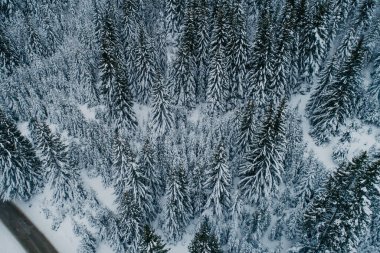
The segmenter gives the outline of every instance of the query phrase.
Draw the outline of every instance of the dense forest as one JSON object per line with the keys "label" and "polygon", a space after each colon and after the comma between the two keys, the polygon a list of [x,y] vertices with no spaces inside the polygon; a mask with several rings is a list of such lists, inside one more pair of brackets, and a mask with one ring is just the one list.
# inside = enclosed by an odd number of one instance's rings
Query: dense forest
{"label": "dense forest", "polygon": [[[70,220],[72,231],[80,240],[77,253],[95,253],[103,243],[114,252],[147,253],[183,252],[178,245],[192,253],[254,253],[351,252],[372,253],[380,251],[380,4],[376,0],[0,0],[0,201],[23,201],[34,204],[42,199],[43,213],[52,223],[51,231],[58,231],[63,221]],[[112,190],[113,205],[87,182],[96,178],[101,179],[103,188]]]}

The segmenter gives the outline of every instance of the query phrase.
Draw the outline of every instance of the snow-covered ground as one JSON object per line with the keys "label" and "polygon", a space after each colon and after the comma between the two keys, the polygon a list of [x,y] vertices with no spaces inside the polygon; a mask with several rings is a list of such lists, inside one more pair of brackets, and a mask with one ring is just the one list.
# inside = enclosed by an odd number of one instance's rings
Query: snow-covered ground
{"label": "snow-covered ground", "polygon": [[0,222],[0,252],[3,253],[26,253],[26,252],[16,239],[9,231],[1,221]]}

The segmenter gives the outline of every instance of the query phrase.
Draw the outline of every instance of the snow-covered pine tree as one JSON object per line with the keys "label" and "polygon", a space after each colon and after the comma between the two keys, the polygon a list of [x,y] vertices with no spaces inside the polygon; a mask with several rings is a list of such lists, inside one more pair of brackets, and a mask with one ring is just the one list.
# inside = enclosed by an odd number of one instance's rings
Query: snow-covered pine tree
{"label": "snow-covered pine tree", "polygon": [[209,221],[209,220],[206,216],[203,220],[199,229],[192,240],[189,246],[188,247],[189,252],[192,253],[200,253],[198,252],[207,253],[221,253],[222,251],[217,236],[211,231],[211,227]]}
{"label": "snow-covered pine tree", "polygon": [[248,150],[253,144],[255,132],[255,120],[254,103],[252,99],[250,99],[242,110],[242,112],[240,118],[240,126],[239,128],[237,144],[239,149],[241,153],[246,153]]}
{"label": "snow-covered pine tree", "polygon": [[100,241],[106,242],[111,248],[114,252],[118,253],[122,253],[126,252],[126,248],[125,241],[123,235],[124,230],[121,227],[119,219],[114,213],[104,207],[99,208],[94,216],[90,216],[88,220],[91,226],[94,227]]}
{"label": "snow-covered pine tree", "polygon": [[222,3],[222,1],[218,1],[216,8],[215,19],[213,25],[212,34],[210,44],[210,64],[208,72],[208,79],[206,95],[206,101],[210,104],[211,112],[217,112],[215,113],[223,112],[227,109],[226,102],[228,95],[228,91],[230,86],[230,82],[227,70],[228,65],[226,47],[227,42],[226,25],[225,17],[224,16],[225,12],[224,8],[226,8]]}
{"label": "snow-covered pine tree", "polygon": [[45,122],[37,122],[36,120],[32,120],[30,126],[36,147],[39,152],[42,163],[44,169],[47,182],[52,191],[52,201],[54,205],[64,213],[70,209],[74,211],[82,206],[80,204],[84,198],[79,171],[75,166],[69,156],[68,148],[62,141],[59,134],[53,134],[48,126]]}
{"label": "snow-covered pine tree", "polygon": [[159,174],[155,153],[150,139],[148,137],[144,143],[138,161],[138,165],[142,173],[145,180],[144,184],[148,193],[151,197],[152,203],[149,204],[154,208],[149,214],[154,216],[147,216],[147,221],[152,221],[157,213],[159,209],[159,199],[162,195],[161,188],[162,184],[162,180]]}
{"label": "snow-covered pine tree", "polygon": [[165,217],[164,224],[164,228],[170,239],[174,241],[177,241],[181,239],[185,228],[189,222],[189,218],[191,214],[191,210],[190,199],[188,189],[188,183],[186,178],[185,171],[182,164],[178,164],[178,168],[172,169],[172,170],[167,181],[166,196]]}
{"label": "snow-covered pine tree", "polygon": [[305,212],[303,223],[306,242],[305,248],[310,249],[316,252],[356,252],[359,243],[367,231],[370,222],[370,218],[372,211],[369,193],[376,188],[376,184],[378,183],[380,170],[379,171],[380,161],[370,163],[367,153],[363,153],[352,161],[341,165],[328,181],[323,192],[317,197]]}
{"label": "snow-covered pine tree", "polygon": [[210,14],[209,5],[207,0],[193,0],[194,10],[195,39],[194,38],[195,59],[196,71],[195,80],[197,83],[195,92],[197,97],[197,102],[204,102],[206,97],[207,75],[209,60],[210,33]]}
{"label": "snow-covered pine tree", "polygon": [[116,202],[119,206],[124,196],[124,194],[128,186],[127,183],[127,178],[132,161],[133,163],[132,152],[129,143],[118,134],[115,135],[112,145],[112,171],[111,175],[113,175],[114,187],[114,192],[116,196]]}
{"label": "snow-covered pine tree", "polygon": [[134,196],[135,194],[129,190],[124,193],[123,198],[118,208],[120,219],[121,233],[121,237],[127,248],[127,252],[135,253],[139,252],[138,245],[141,239],[142,235],[144,220],[144,214],[142,209],[141,211],[140,205],[137,201]]}
{"label": "snow-covered pine tree", "polygon": [[241,0],[233,2],[232,7],[232,19],[231,28],[228,30],[232,33],[228,42],[230,44],[226,47],[230,50],[227,50],[226,54],[228,58],[228,72],[231,77],[231,82],[229,100],[228,98],[230,104],[235,105],[245,97],[245,93],[247,89],[246,85],[247,71],[246,67],[248,60],[248,53],[249,49],[247,33],[247,16],[245,12],[245,0]]}
{"label": "snow-covered pine tree", "polygon": [[359,4],[357,12],[356,10],[355,25],[356,27],[364,32],[370,27],[371,20],[373,17],[376,10],[379,6],[377,2],[374,0],[364,0]]}
{"label": "snow-covered pine tree", "polygon": [[124,46],[128,47],[128,46],[136,36],[137,28],[137,24],[140,22],[139,17],[140,17],[139,12],[139,0],[123,0],[122,6],[123,14],[123,22]]}
{"label": "snow-covered pine tree", "polygon": [[119,46],[116,28],[112,9],[107,10],[102,19],[102,26],[100,32],[100,47],[101,55],[100,60],[101,90],[111,114],[111,119],[115,122],[118,129],[128,128],[130,130],[136,129],[137,123],[133,109],[133,97],[129,85],[129,81],[125,72],[124,74],[120,53],[118,47]]}
{"label": "snow-covered pine tree", "polygon": [[316,3],[312,11],[311,16],[311,21],[306,25],[304,35],[300,43],[301,47],[300,52],[300,75],[301,81],[305,86],[308,91],[312,83],[314,77],[319,71],[321,63],[325,56],[329,47],[328,27],[329,9],[329,3],[327,0],[326,2]]}
{"label": "snow-covered pine tree", "polygon": [[140,207],[144,221],[148,220],[155,215],[152,201],[152,194],[147,187],[147,181],[136,161],[135,155],[131,149],[127,141],[117,134],[113,144],[113,163],[112,167],[113,169],[114,185],[116,197],[116,203],[120,205],[124,198],[125,192],[128,191],[132,196],[134,200]]}
{"label": "snow-covered pine tree", "polygon": [[162,241],[161,237],[157,235],[153,229],[148,225],[145,225],[143,229],[143,233],[139,248],[139,252],[144,253],[165,253],[170,252],[168,251],[171,250],[166,248],[166,244]]}
{"label": "snow-covered pine tree", "polygon": [[259,202],[264,198],[268,198],[277,192],[282,176],[285,147],[285,131],[284,127],[285,121],[285,103],[284,101],[274,113],[271,105],[269,109],[266,113],[265,118],[261,126],[254,139],[254,143],[250,149],[246,154],[245,158],[245,162],[241,165],[239,173],[240,180],[239,183],[239,189],[247,202]]}
{"label": "snow-covered pine tree", "polygon": [[40,162],[36,155],[32,145],[20,132],[14,122],[7,118],[3,111],[0,108],[0,201],[7,201],[16,199],[27,200],[43,186],[43,175]]}
{"label": "snow-covered pine tree", "polygon": [[80,245],[79,246],[77,250],[77,253],[96,253],[98,247],[98,243],[99,243],[97,239],[85,226],[78,224],[74,224],[74,232],[76,235],[81,237]]}
{"label": "snow-covered pine tree", "polygon": [[169,81],[172,91],[174,98],[175,103],[179,105],[185,106],[188,108],[194,108],[196,101],[196,88],[195,77],[194,46],[194,32],[193,16],[190,10],[187,13],[186,19],[186,23],[183,30],[175,60],[174,61],[170,79]]}
{"label": "snow-covered pine tree", "polygon": [[13,42],[6,33],[6,31],[3,23],[1,24],[0,25],[0,71],[6,75],[8,75],[12,74],[13,70],[22,63],[18,52],[17,51]]}
{"label": "snow-covered pine tree", "polygon": [[306,105],[306,111],[307,115],[309,115],[313,114],[316,109],[317,111],[322,102],[319,98],[320,98],[322,94],[326,91],[326,87],[328,87],[334,80],[334,78],[336,74],[337,69],[335,57],[332,57],[334,58],[328,60],[324,67],[321,71],[319,76],[317,85],[316,89],[312,91],[310,98]]}
{"label": "snow-covered pine tree", "polygon": [[146,104],[150,101],[151,93],[152,88],[157,81],[157,70],[155,52],[153,49],[152,44],[144,26],[140,25],[136,44],[135,42],[135,47],[132,53],[133,55],[133,61],[134,61],[132,69],[133,73],[132,77],[134,90],[134,96],[141,104]]}
{"label": "snow-covered pine tree", "polygon": [[232,181],[231,172],[230,174],[227,154],[222,140],[221,139],[214,152],[214,154],[211,159],[211,163],[208,167],[206,174],[205,189],[209,190],[208,199],[205,208],[211,208],[212,212],[220,219],[227,213],[231,204],[231,197],[230,193]]}
{"label": "snow-covered pine tree", "polygon": [[340,126],[345,123],[345,121],[356,113],[356,108],[358,95],[361,88],[361,71],[365,52],[364,49],[364,42],[362,37],[352,50],[350,55],[343,63],[337,74],[334,81],[325,87],[325,91],[313,99],[320,99],[320,106],[316,108],[311,114],[309,118],[311,127],[310,133],[317,141],[319,143],[328,141],[331,134],[336,134]]}
{"label": "snow-covered pine tree", "polygon": [[166,24],[166,28],[169,33],[177,33],[179,32],[183,22],[184,16],[184,2],[180,0],[165,0],[165,6]]}
{"label": "snow-covered pine tree", "polygon": [[138,124],[135,113],[133,109],[133,97],[131,91],[129,87],[128,78],[122,73],[118,73],[116,81],[114,84],[112,97],[111,117],[114,121],[117,129],[122,130],[124,129],[129,130],[135,130]]}
{"label": "snow-covered pine tree", "polygon": [[266,92],[268,84],[271,81],[273,73],[273,68],[272,63],[273,63],[272,32],[272,23],[271,11],[267,9],[263,9],[260,14],[258,24],[256,39],[253,48],[253,52],[252,59],[250,63],[252,66],[248,73],[248,84],[250,88],[249,93],[249,98],[252,98],[257,106],[263,106],[269,102]]}
{"label": "snow-covered pine tree", "polygon": [[173,115],[171,103],[168,90],[162,76],[159,76],[156,83],[153,85],[152,96],[152,107],[153,105],[152,114],[152,119],[153,127],[157,132],[162,134],[167,132],[174,124],[173,119]]}

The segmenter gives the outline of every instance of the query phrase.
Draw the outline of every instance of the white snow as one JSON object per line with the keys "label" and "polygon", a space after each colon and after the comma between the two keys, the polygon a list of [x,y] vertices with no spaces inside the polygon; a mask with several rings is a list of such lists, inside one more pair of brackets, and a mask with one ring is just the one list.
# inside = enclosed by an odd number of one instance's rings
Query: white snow
{"label": "white snow", "polygon": [[70,218],[65,218],[57,231],[51,230],[52,223],[52,219],[46,219],[42,209],[45,208],[43,198],[44,200],[44,195],[40,194],[33,199],[32,204],[27,203],[19,201],[15,202],[16,206],[20,208],[23,212],[33,223],[46,237],[60,253],[69,253],[76,252],[78,245],[79,247],[80,238],[75,236],[73,232],[73,225]]}
{"label": "white snow", "polygon": [[88,105],[89,104],[81,104],[83,105],[78,105],[78,107],[81,112],[86,120],[87,121],[95,121],[96,119],[96,107],[89,108]]}
{"label": "white snow", "polygon": [[5,226],[0,220],[0,252],[5,253],[26,253],[26,252],[17,240]]}
{"label": "white snow", "polygon": [[82,175],[83,180],[85,185],[86,185],[93,189],[95,192],[99,201],[109,209],[112,211],[116,211],[116,206],[114,202],[115,201],[115,197],[114,192],[112,187],[106,188],[104,186],[102,182],[100,177],[92,178],[90,178],[86,175]]}

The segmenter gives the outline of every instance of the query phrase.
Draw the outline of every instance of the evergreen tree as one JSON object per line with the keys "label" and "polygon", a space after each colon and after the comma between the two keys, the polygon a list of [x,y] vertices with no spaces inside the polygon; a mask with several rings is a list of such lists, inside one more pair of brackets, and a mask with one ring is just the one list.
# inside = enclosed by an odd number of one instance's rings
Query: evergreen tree
{"label": "evergreen tree", "polygon": [[357,97],[361,87],[361,70],[364,57],[363,40],[360,40],[351,52],[351,54],[343,64],[337,74],[336,79],[325,88],[325,91],[314,98],[321,101],[319,106],[314,109],[310,114],[311,114],[309,118],[311,126],[311,130],[310,134],[317,139],[318,142],[324,142],[328,140],[329,134],[337,132],[340,125],[344,124],[347,119],[355,114],[355,107],[357,103]]}
{"label": "evergreen tree", "polygon": [[266,114],[266,117],[260,129],[255,137],[255,141],[253,146],[247,153],[243,164],[240,169],[240,178],[239,187],[243,196],[250,202],[257,202],[274,194],[275,194],[281,181],[281,176],[283,169],[283,163],[285,147],[284,117],[285,109],[285,102],[283,102],[275,113],[271,107]]}
{"label": "evergreen tree", "polygon": [[224,6],[218,2],[213,26],[212,35],[210,43],[210,64],[208,72],[208,83],[206,97],[207,95],[207,102],[210,104],[212,112],[222,112],[226,110],[226,101],[228,97],[228,93],[230,82],[227,70],[228,65],[227,58],[226,45],[227,41],[226,26],[223,14],[224,14]]}
{"label": "evergreen tree", "polygon": [[138,242],[141,240],[142,234],[144,215],[140,207],[140,205],[136,200],[134,196],[135,195],[132,191],[127,191],[124,195],[121,203],[118,208],[120,216],[120,222],[122,230],[121,229],[121,234],[123,241],[127,247],[128,252],[138,252]]}
{"label": "evergreen tree", "polygon": [[327,31],[329,11],[328,13],[328,7],[329,2],[327,0],[326,2],[318,3],[315,5],[312,15],[312,21],[306,25],[304,35],[301,41],[301,50],[300,54],[301,66],[301,76],[302,82],[306,84],[307,89],[310,89],[310,85],[315,74],[318,73],[322,60],[323,60],[329,46],[328,29]]}
{"label": "evergreen tree", "polygon": [[185,228],[189,221],[189,217],[191,213],[190,199],[188,193],[188,184],[183,166],[184,165],[179,165],[179,169],[174,169],[172,170],[167,183],[166,198],[165,214],[164,227],[170,239],[177,241],[181,239]]}
{"label": "evergreen tree", "polygon": [[157,81],[156,79],[157,75],[156,73],[157,69],[155,62],[156,58],[154,55],[154,51],[152,47],[150,40],[147,35],[144,27],[140,26],[135,50],[133,52],[134,62],[133,75],[134,89],[135,93],[134,96],[140,103],[147,104],[150,100],[151,92],[152,88]]}
{"label": "evergreen tree", "polygon": [[0,109],[0,201],[7,201],[16,199],[27,200],[42,187],[43,181],[43,175],[41,169],[41,164],[35,153],[31,143],[23,136],[12,121],[6,117],[4,113]]}
{"label": "evergreen tree", "polygon": [[[176,104],[184,106],[188,108],[194,108],[196,100],[195,95],[196,84],[195,83],[194,62],[194,58],[192,54],[191,48],[189,47],[189,43],[184,43],[186,42],[183,37],[179,46],[176,58],[173,64],[173,69],[171,75],[171,80],[169,81],[172,88],[172,92],[174,96]],[[183,33],[186,34],[186,32]]]}
{"label": "evergreen tree", "polygon": [[310,99],[306,105],[306,111],[308,115],[312,114],[313,112],[319,108],[322,102],[319,98],[323,95],[326,90],[326,86],[327,88],[334,80],[337,70],[336,61],[334,56],[333,58],[328,61],[322,70],[318,79],[318,85],[315,90],[311,93]]}
{"label": "evergreen tree", "polygon": [[20,57],[13,43],[7,35],[5,31],[5,28],[3,24],[0,24],[0,68],[1,72],[5,73],[5,75],[10,75],[16,67],[20,65],[21,61]]}
{"label": "evergreen tree", "polygon": [[169,252],[170,249],[166,249],[166,244],[163,243],[161,238],[157,235],[155,234],[154,230],[149,227],[151,226],[145,225],[143,229],[143,234],[139,249],[141,253],[165,253]]}
{"label": "evergreen tree", "polygon": [[326,185],[325,190],[314,200],[312,204],[306,211],[304,217],[304,224],[305,238],[309,244],[306,247],[319,252],[355,252],[361,239],[366,232],[369,224],[371,212],[371,205],[368,195],[379,181],[379,162],[369,163],[368,154],[364,153],[359,156],[354,158],[352,162],[341,165],[329,180]]}
{"label": "evergreen tree", "polygon": [[156,84],[154,84],[152,92],[153,97],[152,102],[153,109],[152,110],[152,121],[154,128],[157,132],[164,133],[170,129],[173,125],[173,116],[171,102],[169,96],[168,91],[161,76],[159,76]]}
{"label": "evergreen tree", "polygon": [[255,43],[253,49],[252,61],[249,65],[253,65],[248,73],[248,82],[250,87],[251,87],[249,92],[250,96],[249,97],[254,99],[255,103],[259,106],[265,105],[268,102],[267,95],[268,84],[272,78],[272,74],[273,68],[272,63],[273,59],[272,54],[273,54],[272,41],[272,35],[271,37],[272,28],[271,21],[272,19],[270,10],[263,9],[260,14],[258,24],[258,28]]}
{"label": "evergreen tree", "polygon": [[188,247],[189,252],[192,253],[221,253],[222,251],[221,247],[220,247],[218,239],[215,234],[211,231],[211,229],[208,218],[206,217],[205,217],[202,222],[198,232],[195,234],[193,239]]}
{"label": "evergreen tree", "polygon": [[138,206],[141,210],[143,219],[148,220],[152,217],[154,213],[154,209],[152,205],[152,194],[149,190],[147,186],[147,181],[140,168],[136,162],[135,156],[132,151],[128,143],[120,137],[116,136],[113,149],[113,164],[116,200],[116,202],[120,205],[123,200],[126,191],[131,194],[134,200]]}
{"label": "evergreen tree", "polygon": [[70,205],[75,209],[76,209],[83,199],[83,195],[79,171],[75,166],[69,156],[69,151],[67,146],[63,143],[58,134],[53,134],[46,123],[42,122],[40,123],[34,120],[32,120],[30,125],[36,146],[40,154],[42,165],[45,171],[45,176],[50,187],[53,192],[52,202],[61,209]]}
{"label": "evergreen tree", "polygon": [[173,33],[179,32],[183,21],[184,15],[183,11],[184,9],[184,5],[183,1],[179,0],[165,0],[166,23],[166,28],[168,32]]}
{"label": "evergreen tree", "polygon": [[117,128],[122,128],[126,127],[129,129],[135,129],[137,123],[133,109],[133,98],[129,86],[128,79],[123,71],[122,65],[121,64],[117,38],[117,31],[115,26],[111,10],[108,10],[102,20],[102,28],[100,32],[101,53],[100,66],[101,76],[102,92],[105,98],[108,108],[110,109],[111,117],[116,123]]}
{"label": "evergreen tree", "polygon": [[213,213],[218,217],[222,217],[223,214],[229,209],[231,202],[230,189],[232,181],[231,174],[229,170],[228,163],[228,158],[222,142],[220,142],[216,149],[212,158],[212,162],[209,166],[208,170],[206,174],[205,188],[209,190],[210,193],[206,204],[206,208],[212,208]]}
{"label": "evergreen tree", "polygon": [[246,107],[243,110],[240,121],[240,126],[238,139],[237,144],[239,146],[239,150],[240,150],[244,153],[248,151],[248,150],[253,144],[254,139],[255,129],[254,105],[253,100],[248,100]]}
{"label": "evergreen tree", "polygon": [[[144,183],[146,190],[151,197],[152,201],[151,205],[153,206],[152,214],[155,215],[159,208],[159,199],[161,196],[161,186],[162,184],[157,165],[157,161],[155,159],[155,152],[149,138],[147,138],[144,143],[139,159],[138,164],[143,176],[146,180]],[[155,217],[147,217],[147,220],[150,221]]]}
{"label": "evergreen tree", "polygon": [[244,0],[240,0],[234,2],[232,6],[232,21],[230,30],[232,33],[228,42],[227,51],[228,63],[228,72],[231,76],[230,96],[229,101],[234,105],[236,105],[238,101],[244,98],[246,89],[246,78],[247,72],[246,67],[248,60],[248,45],[246,17],[245,9]]}

